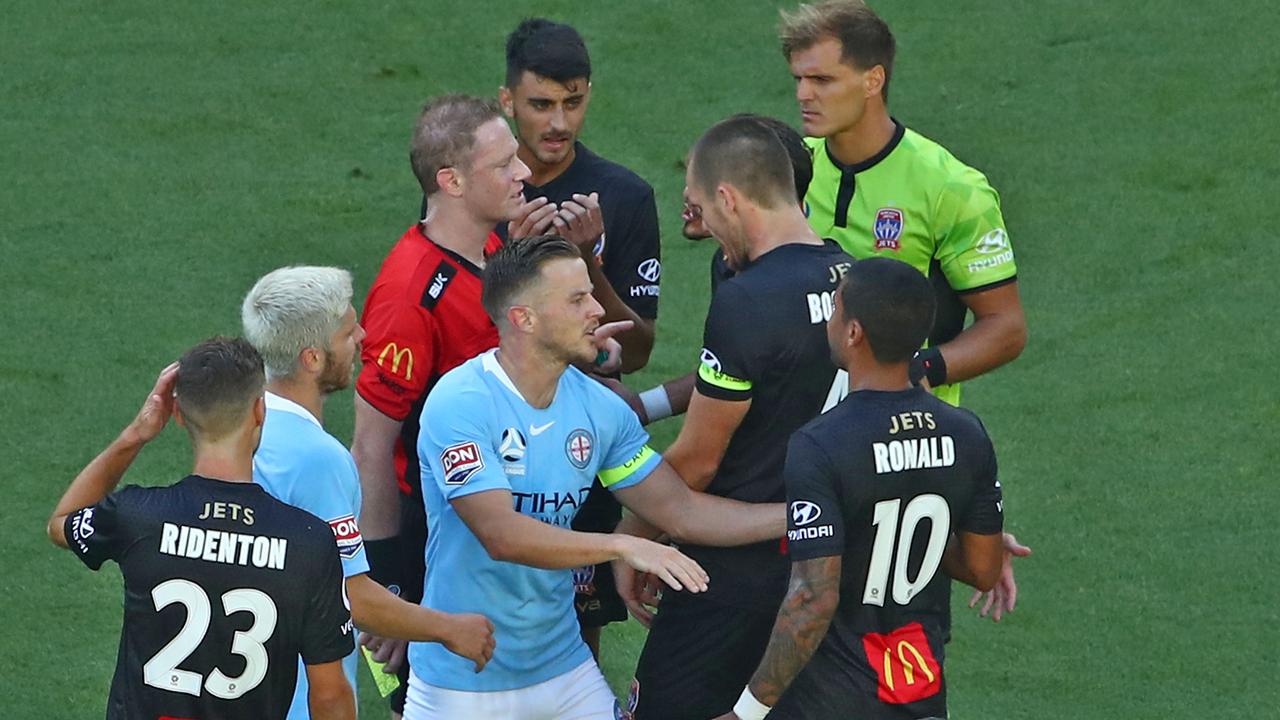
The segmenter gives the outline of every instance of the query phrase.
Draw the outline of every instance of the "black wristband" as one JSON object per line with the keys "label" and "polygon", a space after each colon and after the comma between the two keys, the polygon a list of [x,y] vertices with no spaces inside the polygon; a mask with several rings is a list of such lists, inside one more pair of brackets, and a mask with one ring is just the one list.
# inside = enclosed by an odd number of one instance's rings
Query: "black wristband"
{"label": "black wristband", "polygon": [[370,567],[369,576],[376,582],[384,586],[397,596],[401,595],[404,574],[403,555],[399,536],[394,536],[378,540],[368,540],[364,542],[367,560]]}
{"label": "black wristband", "polygon": [[930,387],[936,387],[947,384],[947,369],[945,359],[938,348],[926,348],[917,352],[910,362],[909,369],[909,375],[912,382],[918,384],[922,378],[928,380]]}

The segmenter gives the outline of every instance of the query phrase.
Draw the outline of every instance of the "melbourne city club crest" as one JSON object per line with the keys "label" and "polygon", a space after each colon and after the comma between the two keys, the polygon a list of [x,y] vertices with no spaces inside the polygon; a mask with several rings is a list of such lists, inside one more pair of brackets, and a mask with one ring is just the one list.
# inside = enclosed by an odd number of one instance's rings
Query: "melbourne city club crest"
{"label": "melbourne city club crest", "polygon": [[899,209],[888,207],[878,209],[873,226],[873,233],[875,240],[875,250],[889,250],[898,251],[900,247],[900,239],[903,228],[903,214]]}
{"label": "melbourne city club crest", "polygon": [[589,465],[593,451],[593,442],[591,434],[586,429],[575,429],[568,437],[566,441],[566,454],[573,466],[579,469],[584,469]]}

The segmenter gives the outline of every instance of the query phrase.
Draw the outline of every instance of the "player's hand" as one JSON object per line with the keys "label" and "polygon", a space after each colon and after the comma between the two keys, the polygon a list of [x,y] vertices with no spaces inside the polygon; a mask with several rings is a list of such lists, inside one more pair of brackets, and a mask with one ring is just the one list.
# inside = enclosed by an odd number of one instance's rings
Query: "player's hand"
{"label": "player's hand", "polygon": [[661,581],[652,574],[637,571],[621,560],[611,563],[615,581],[615,589],[623,601],[631,615],[645,628],[651,627],[654,614],[650,608],[657,608],[661,591]]}
{"label": "player's hand", "polygon": [[607,387],[627,403],[630,408],[636,413],[642,425],[646,425],[650,422],[643,404],[640,399],[639,394],[620,381],[613,378],[597,376],[595,379]]}
{"label": "player's hand", "polygon": [[596,363],[595,372],[605,375],[615,374],[620,371],[622,364],[622,346],[613,336],[634,328],[634,322],[630,320],[623,320],[603,324],[596,328],[593,334],[597,350],[605,353],[604,361]]}
{"label": "player's hand", "polygon": [[985,600],[979,612],[979,617],[985,617],[990,613],[994,622],[1000,622],[1005,613],[1011,613],[1015,609],[1017,597],[1017,585],[1015,581],[1012,561],[1014,557],[1025,557],[1032,554],[1032,548],[1019,544],[1014,534],[1005,532],[1003,536],[1004,554],[1001,575],[996,585],[990,593],[975,592],[967,605],[972,609],[985,595]]}
{"label": "player's hand", "polygon": [[622,544],[620,558],[631,567],[642,572],[651,573],[675,590],[685,590],[696,593],[706,591],[710,578],[701,566],[675,548],[637,537],[621,534],[613,535]]}
{"label": "player's hand", "polygon": [[161,433],[173,413],[175,397],[174,393],[178,371],[178,362],[173,362],[162,370],[154,386],[135,419],[129,425],[127,430],[138,443],[149,442]]}
{"label": "player's hand", "polygon": [[408,641],[383,637],[362,633],[359,639],[361,644],[368,648],[374,661],[384,664],[382,670],[384,674],[395,674],[403,667],[407,653]]}
{"label": "player's hand", "polygon": [[508,239],[513,240],[532,236],[545,234],[551,226],[558,210],[557,206],[549,201],[543,196],[523,204],[516,218],[508,223]]}
{"label": "player's hand", "polygon": [[442,634],[442,642],[449,651],[475,662],[475,672],[479,673],[492,658],[496,645],[494,624],[483,615],[468,613],[449,615],[448,625]]}
{"label": "player's hand", "polygon": [[592,251],[597,240],[604,231],[603,219],[598,200],[598,193],[591,193],[590,195],[574,194],[571,200],[561,202],[552,223],[557,233],[577,246],[585,253]]}

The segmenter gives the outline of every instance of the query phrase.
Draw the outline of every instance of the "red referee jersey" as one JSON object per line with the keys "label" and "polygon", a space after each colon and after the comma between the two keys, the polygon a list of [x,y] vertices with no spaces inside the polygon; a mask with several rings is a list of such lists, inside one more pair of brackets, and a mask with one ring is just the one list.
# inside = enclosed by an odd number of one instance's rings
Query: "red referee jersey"
{"label": "red referee jersey", "polygon": [[[420,495],[420,478],[416,450],[420,411],[426,396],[442,375],[472,357],[498,345],[498,332],[482,308],[480,269],[467,260],[429,240],[418,223],[403,235],[385,259],[365,301],[361,323],[367,334],[363,342],[362,367],[355,386],[359,395],[386,416],[403,422],[401,435],[395,446],[395,466],[402,493]],[[501,247],[501,238],[491,233],[484,249],[487,256]]]}

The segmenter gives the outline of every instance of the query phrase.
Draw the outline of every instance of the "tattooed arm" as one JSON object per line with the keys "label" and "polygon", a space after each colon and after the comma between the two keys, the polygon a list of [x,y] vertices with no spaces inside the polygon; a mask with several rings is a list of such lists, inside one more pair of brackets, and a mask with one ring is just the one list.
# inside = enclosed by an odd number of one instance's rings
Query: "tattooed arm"
{"label": "tattooed arm", "polygon": [[789,588],[776,620],[768,646],[760,665],[749,683],[750,691],[761,704],[773,706],[803,667],[807,664],[826,635],[829,625],[838,605],[842,557],[838,555],[793,562]]}

